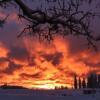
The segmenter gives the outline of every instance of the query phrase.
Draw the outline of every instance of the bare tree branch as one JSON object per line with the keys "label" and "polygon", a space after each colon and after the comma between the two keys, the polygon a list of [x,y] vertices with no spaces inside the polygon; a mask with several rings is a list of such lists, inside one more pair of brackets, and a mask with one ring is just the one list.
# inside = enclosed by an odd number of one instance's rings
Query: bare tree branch
{"label": "bare tree branch", "polygon": [[[28,21],[29,23],[28,27],[26,26],[23,30],[18,36],[19,37],[23,36],[25,34],[31,33],[31,35],[39,35],[39,37],[41,37],[50,41],[51,40],[53,39],[53,36],[57,34],[65,36],[69,34],[71,34],[77,36],[83,36],[87,39],[88,43],[94,47],[94,41],[99,41],[100,39],[100,37],[95,37],[92,35],[91,24],[91,18],[98,17],[100,17],[100,14],[95,12],[91,10],[89,10],[83,11],[85,10],[80,7],[82,6],[84,2],[89,4],[89,5],[94,1],[90,0],[44,0],[48,5],[48,7],[44,7],[44,9],[37,9],[31,8],[25,4],[26,3],[21,0],[13,0],[19,7],[22,11],[22,14],[19,14],[19,18],[22,18]],[[1,7],[2,5],[10,2],[11,4],[12,0],[3,0],[1,1],[0,2]],[[46,28],[42,28],[45,26],[46,26]],[[32,2],[35,4],[35,1]],[[53,4],[53,8],[52,6]]]}

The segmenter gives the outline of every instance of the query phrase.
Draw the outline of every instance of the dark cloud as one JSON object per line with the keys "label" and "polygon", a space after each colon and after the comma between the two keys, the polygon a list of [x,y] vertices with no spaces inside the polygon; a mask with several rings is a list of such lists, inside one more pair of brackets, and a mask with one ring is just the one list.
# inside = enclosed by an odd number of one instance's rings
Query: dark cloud
{"label": "dark cloud", "polygon": [[42,74],[40,73],[32,74],[32,75],[24,73],[23,73],[19,75],[23,78],[41,78],[42,76]]}
{"label": "dark cloud", "polygon": [[85,64],[91,67],[100,67],[100,62],[96,63],[85,61]]}
{"label": "dark cloud", "polygon": [[26,48],[16,47],[12,47],[10,53],[8,55],[9,58],[12,59],[23,62],[24,63],[25,61],[27,65],[31,66],[35,66],[36,64],[34,60],[35,59],[35,55],[30,55],[28,51],[27,52]]}
{"label": "dark cloud", "polygon": [[12,47],[10,53],[8,54],[9,58],[10,58],[14,59],[12,58],[23,61],[26,60],[24,61],[28,60],[29,56],[29,54],[26,50],[25,48],[16,47]]}
{"label": "dark cloud", "polygon": [[86,39],[84,37],[80,36],[77,37],[70,35],[65,39],[69,42],[69,53],[71,56],[76,55],[78,55],[76,54],[84,51],[84,50],[88,49],[88,45],[86,44],[88,44]]}
{"label": "dark cloud", "polygon": [[14,71],[16,71],[18,69],[22,68],[22,66],[14,63],[13,62],[9,62],[9,64],[7,68],[3,71],[1,72],[9,75],[12,75]]}
{"label": "dark cloud", "polygon": [[1,57],[0,59],[0,63],[1,62],[9,61],[9,59],[7,58]]}
{"label": "dark cloud", "polygon": [[35,66],[36,64],[35,60],[35,56],[34,55],[31,57],[29,57],[28,62],[30,64],[28,64],[31,68],[31,66]]}
{"label": "dark cloud", "polygon": [[44,58],[48,61],[52,62],[53,65],[59,65],[60,64],[60,60],[63,56],[62,53],[58,52],[54,53],[56,54],[43,54],[42,57]]}
{"label": "dark cloud", "polygon": [[82,62],[86,65],[90,67],[100,67],[100,62],[96,62],[98,63],[92,61],[91,58],[80,58],[80,57],[74,61],[78,62]]}

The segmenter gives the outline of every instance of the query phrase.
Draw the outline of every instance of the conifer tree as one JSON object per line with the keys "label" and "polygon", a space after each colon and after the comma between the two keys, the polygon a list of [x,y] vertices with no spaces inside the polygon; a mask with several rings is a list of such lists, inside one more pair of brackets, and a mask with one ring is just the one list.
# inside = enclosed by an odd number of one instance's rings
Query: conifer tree
{"label": "conifer tree", "polygon": [[82,83],[80,77],[79,78],[79,82],[78,86],[79,84],[79,89],[82,88]]}
{"label": "conifer tree", "polygon": [[75,74],[74,79],[74,89],[77,89],[77,78]]}
{"label": "conifer tree", "polygon": [[86,88],[86,83],[85,78],[83,78],[82,85],[83,88]]}

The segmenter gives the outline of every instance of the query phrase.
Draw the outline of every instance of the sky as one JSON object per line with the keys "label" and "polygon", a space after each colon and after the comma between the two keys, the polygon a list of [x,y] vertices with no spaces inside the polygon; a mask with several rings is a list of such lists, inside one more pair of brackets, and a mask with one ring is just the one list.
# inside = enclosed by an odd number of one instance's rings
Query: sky
{"label": "sky", "polygon": [[[8,14],[10,15],[9,16],[3,28],[0,28],[0,84],[4,84],[6,83],[12,85],[19,85],[31,88],[53,88],[62,86],[67,87],[73,87],[73,79],[74,75],[77,75],[78,77],[85,78],[92,72],[94,72],[98,74],[100,74],[100,56],[99,45],[100,43],[98,43],[98,51],[96,52],[92,49],[88,49],[88,47],[86,44],[86,40],[82,37],[77,37],[71,36],[71,35],[64,38],[59,36],[56,36],[52,42],[50,43],[44,41],[44,42],[39,41],[37,38],[28,36],[21,38],[17,38],[17,36],[23,28],[25,26],[25,22],[22,20],[23,21],[18,20],[17,11],[15,10],[9,10],[10,8],[7,10],[2,10],[0,7],[0,17],[1,19],[7,15]],[[93,23],[93,28],[97,34],[98,32],[99,34],[99,28],[100,22],[99,24],[99,19],[95,19]]]}

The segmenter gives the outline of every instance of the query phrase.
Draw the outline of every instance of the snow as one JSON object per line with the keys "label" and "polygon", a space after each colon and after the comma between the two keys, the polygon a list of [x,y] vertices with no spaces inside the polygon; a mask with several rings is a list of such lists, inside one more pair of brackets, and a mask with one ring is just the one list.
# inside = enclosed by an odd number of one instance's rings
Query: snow
{"label": "snow", "polygon": [[20,89],[16,90],[18,89],[0,89],[0,100],[100,100],[100,90],[95,90],[97,91],[96,94],[90,94],[86,95],[88,94],[83,94],[83,90],[34,90]]}

